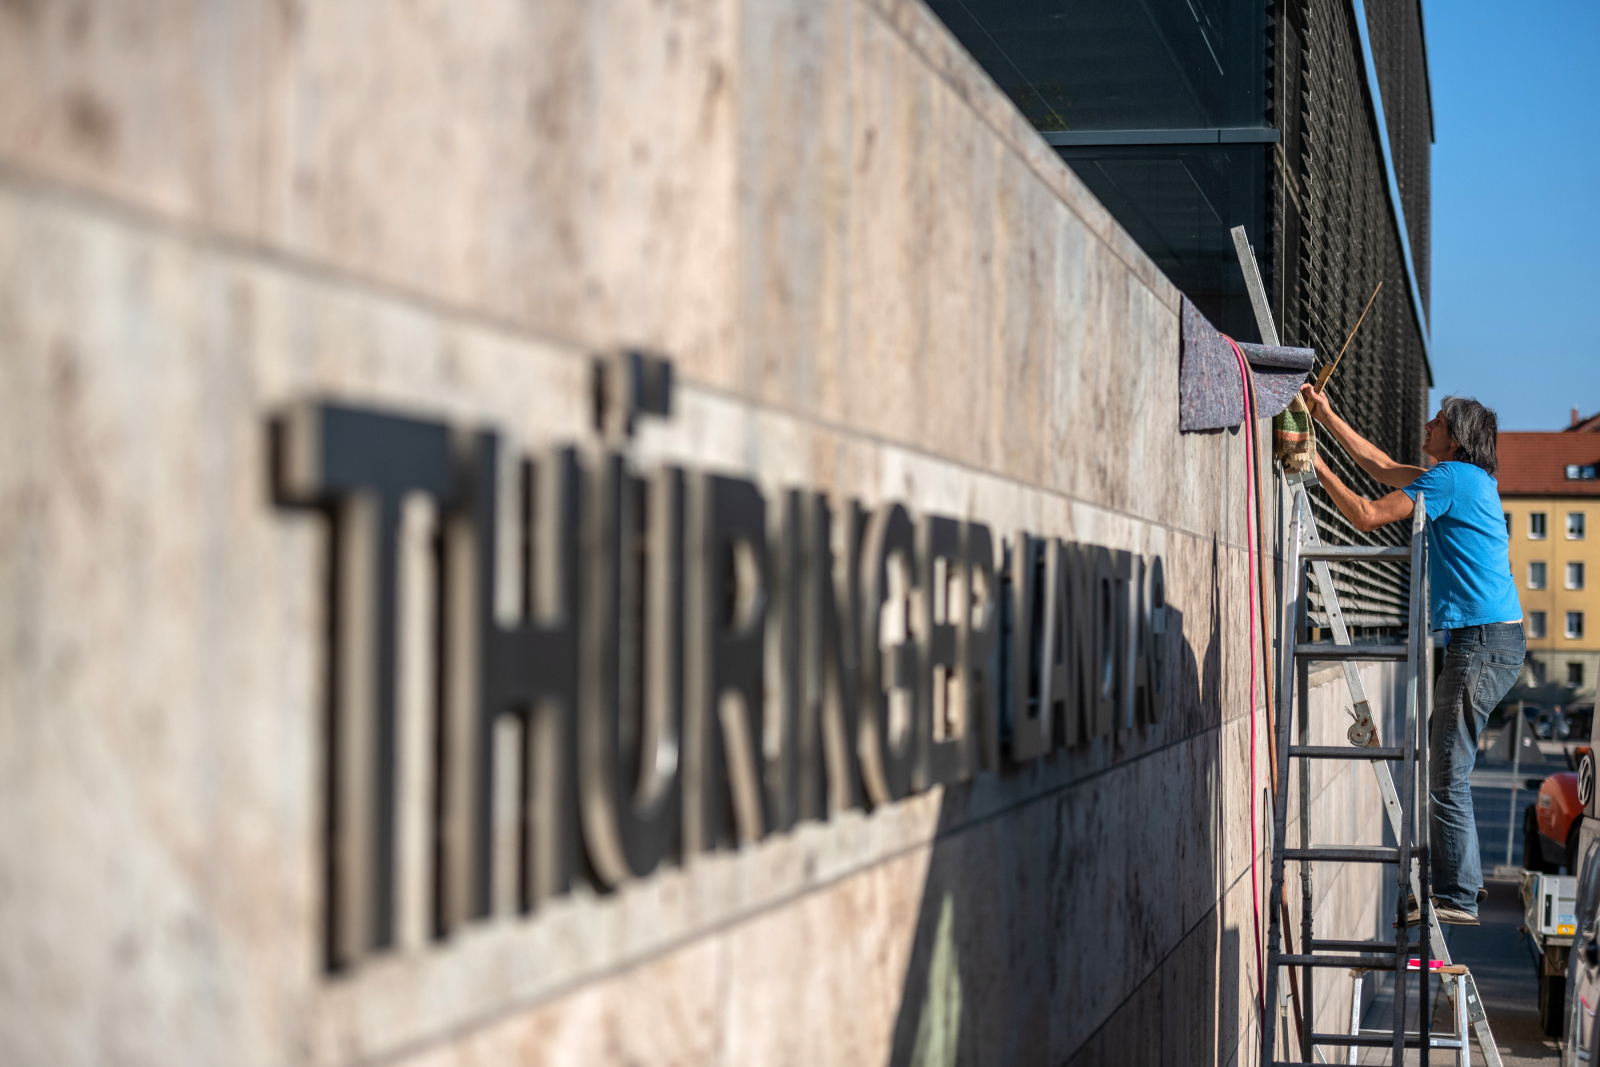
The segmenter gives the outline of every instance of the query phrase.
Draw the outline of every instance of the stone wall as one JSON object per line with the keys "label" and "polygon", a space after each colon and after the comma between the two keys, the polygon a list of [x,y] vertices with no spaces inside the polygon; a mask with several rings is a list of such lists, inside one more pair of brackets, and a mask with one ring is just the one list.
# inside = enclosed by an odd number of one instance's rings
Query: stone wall
{"label": "stone wall", "polygon": [[[1245,448],[1238,433],[1177,434],[1178,294],[924,8],[911,0],[338,4],[235,0],[210,4],[0,4],[0,941],[0,1061],[27,1065],[629,1063],[1256,1063],[1256,945],[1268,833],[1265,711],[1250,713]],[[333,977],[321,968],[326,529],[272,503],[266,420],[294,400],[323,395],[501,431],[525,447],[592,441],[591,356],[627,344],[665,353],[682,376],[673,418],[643,424],[629,454],[642,469],[672,461],[835,494],[1164,557],[1178,658],[1167,715],[1030,764],[695,859],[603,896],[586,891],[434,941],[428,936],[432,718],[427,599],[404,603],[409,671],[401,680],[398,947]],[[1366,841],[1379,811],[1366,766],[1339,768],[1327,841]],[[1372,885],[1330,878],[1322,905],[1354,937],[1375,927]],[[430,512],[407,511],[406,565],[425,569]],[[1343,684],[1328,679],[1317,697],[1336,722]]]}

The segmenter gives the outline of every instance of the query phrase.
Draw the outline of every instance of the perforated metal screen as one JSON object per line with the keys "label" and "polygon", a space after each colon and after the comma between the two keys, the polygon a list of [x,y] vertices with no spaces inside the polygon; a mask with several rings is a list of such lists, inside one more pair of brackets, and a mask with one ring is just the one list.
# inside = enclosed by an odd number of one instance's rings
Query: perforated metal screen
{"label": "perforated metal screen", "polygon": [[[1272,33],[1273,118],[1283,137],[1270,160],[1272,289],[1285,343],[1316,348],[1320,366],[1335,356],[1378,281],[1385,285],[1329,386],[1330,399],[1352,426],[1401,462],[1420,463],[1428,384],[1424,354],[1371,105],[1356,22],[1349,0],[1286,0],[1276,5]],[[1417,279],[1426,303],[1431,126],[1421,20],[1416,0],[1368,6],[1369,29]],[[1404,568],[1334,568],[1349,623],[1362,629],[1403,627],[1407,600]],[[1318,490],[1312,499],[1326,541],[1337,544],[1401,544],[1410,538],[1404,523],[1367,534],[1358,533]],[[1372,480],[1324,435],[1322,451],[1331,468],[1355,490],[1373,499],[1393,490]]]}

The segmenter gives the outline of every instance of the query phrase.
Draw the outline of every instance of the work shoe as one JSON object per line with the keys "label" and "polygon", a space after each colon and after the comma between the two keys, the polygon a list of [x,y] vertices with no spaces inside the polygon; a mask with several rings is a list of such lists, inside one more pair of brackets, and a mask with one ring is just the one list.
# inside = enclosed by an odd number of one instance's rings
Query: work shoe
{"label": "work shoe", "polygon": [[[1441,903],[1435,898],[1430,898],[1434,912],[1440,924],[1465,925],[1479,925],[1479,920],[1477,916],[1453,904]],[[1408,896],[1406,926],[1414,926],[1420,923],[1421,917],[1415,898]],[[1484,891],[1480,889],[1479,893],[1483,895]],[[1390,924],[1397,927],[1398,923]]]}

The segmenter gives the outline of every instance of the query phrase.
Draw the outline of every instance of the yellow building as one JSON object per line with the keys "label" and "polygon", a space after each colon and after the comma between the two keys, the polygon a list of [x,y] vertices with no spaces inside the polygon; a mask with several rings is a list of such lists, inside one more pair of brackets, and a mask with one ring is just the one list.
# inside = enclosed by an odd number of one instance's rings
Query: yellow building
{"label": "yellow building", "polygon": [[1523,681],[1531,684],[1554,683],[1574,685],[1576,703],[1593,703],[1600,666],[1600,515],[1600,414],[1581,421],[1574,412],[1573,425],[1563,432],[1505,432],[1498,436],[1499,487],[1510,540],[1510,562],[1523,608],[1529,655]]}

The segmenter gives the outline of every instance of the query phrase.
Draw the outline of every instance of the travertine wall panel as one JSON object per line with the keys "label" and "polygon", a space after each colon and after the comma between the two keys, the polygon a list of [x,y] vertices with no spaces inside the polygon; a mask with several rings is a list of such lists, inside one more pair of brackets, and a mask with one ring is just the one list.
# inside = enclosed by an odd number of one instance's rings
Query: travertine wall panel
{"label": "travertine wall panel", "polygon": [[[1243,440],[1236,433],[1176,434],[1177,294],[926,11],[915,2],[257,4],[0,4],[0,907],[0,1059],[21,1064],[942,1063],[1253,1062],[1270,739],[1250,681]],[[326,536],[321,519],[271,504],[266,419],[292,401],[318,394],[504,432],[522,448],[576,441],[592,453],[591,352],[632,343],[661,350],[682,376],[673,419],[644,422],[628,451],[641,470],[669,461],[754,479],[769,495],[794,485],[985,521],[999,539],[1019,529],[1164,557],[1176,665],[1166,716],[1018,768],[660,871],[604,897],[582,890],[527,917],[501,915],[437,944],[427,938],[432,730],[428,631],[414,624],[402,716],[401,947],[336,978],[320,970]],[[1322,780],[1328,840],[1357,840],[1376,825],[1375,799],[1351,769]],[[1370,891],[1343,875],[1319,882],[1320,903],[1339,926],[1371,923]],[[419,587],[426,587],[427,508],[407,540]],[[1337,682],[1318,689],[1318,716],[1342,733]]]}
{"label": "travertine wall panel", "polygon": [[263,165],[267,85],[263,76],[265,44],[278,7],[253,0],[200,5],[177,0],[106,4],[92,0],[26,1],[0,6],[0,156],[6,163],[228,233],[253,237],[259,233],[262,204],[273,178]]}

